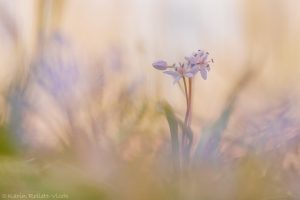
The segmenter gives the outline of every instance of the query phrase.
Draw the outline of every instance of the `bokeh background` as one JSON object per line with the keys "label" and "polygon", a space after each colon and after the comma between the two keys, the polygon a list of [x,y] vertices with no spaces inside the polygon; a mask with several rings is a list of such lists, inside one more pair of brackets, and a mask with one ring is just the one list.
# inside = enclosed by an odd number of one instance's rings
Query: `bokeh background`
{"label": "bokeh background", "polygon": [[[296,0],[133,0],[90,0],[86,1],[72,0],[0,0],[0,123],[0,193],[4,199],[14,194],[31,194],[66,195],[60,198],[78,199],[299,199],[300,194],[298,190],[300,167],[300,112],[299,108],[300,56],[300,2]],[[158,59],[164,59],[170,63],[184,61],[184,57],[199,49],[208,51],[214,61],[206,81],[196,76],[194,86],[192,130],[195,136],[192,153],[193,161],[191,167],[179,178],[172,173],[170,136],[165,109],[170,105],[175,116],[182,120],[186,109],[184,95],[179,85],[173,85],[171,78],[153,68],[152,63]]]}

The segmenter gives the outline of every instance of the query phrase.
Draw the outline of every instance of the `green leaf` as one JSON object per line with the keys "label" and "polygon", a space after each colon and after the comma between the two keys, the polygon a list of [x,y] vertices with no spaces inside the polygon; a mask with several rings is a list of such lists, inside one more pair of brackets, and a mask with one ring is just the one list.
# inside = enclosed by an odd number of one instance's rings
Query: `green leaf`
{"label": "green leaf", "polygon": [[178,119],[178,122],[181,128],[182,132],[182,134],[186,134],[187,138],[189,142],[188,145],[183,147],[183,164],[184,164],[188,165],[190,161],[191,149],[192,149],[193,139],[194,139],[193,137],[194,135],[192,129],[188,126],[185,125],[183,121]]}
{"label": "green leaf", "polygon": [[171,136],[172,157],[173,162],[175,169],[178,169],[179,165],[179,149],[178,130],[178,122],[176,117],[171,106],[167,103],[163,103],[163,108],[165,116],[168,122],[169,127]]}
{"label": "green leaf", "polygon": [[234,102],[231,102],[223,111],[221,115],[219,117],[213,124],[208,127],[204,129],[202,134],[201,139],[197,146],[194,157],[195,161],[199,160],[200,159],[216,159],[219,154],[219,146],[221,139],[222,135],[224,132],[228,124],[233,108]]}

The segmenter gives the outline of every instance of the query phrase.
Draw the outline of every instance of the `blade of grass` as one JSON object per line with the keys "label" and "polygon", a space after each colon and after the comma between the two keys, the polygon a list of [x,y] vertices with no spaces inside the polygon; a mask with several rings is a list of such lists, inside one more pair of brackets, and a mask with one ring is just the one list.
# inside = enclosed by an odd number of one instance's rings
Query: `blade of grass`
{"label": "blade of grass", "polygon": [[209,127],[204,129],[202,134],[201,139],[197,146],[193,159],[196,163],[204,159],[208,159],[212,161],[216,159],[219,154],[219,146],[221,138],[228,124],[229,120],[234,108],[236,100],[239,94],[253,78],[257,75],[258,71],[250,68],[241,76],[240,80],[236,83],[228,97],[227,104],[223,111],[217,120]]}
{"label": "blade of grass", "polygon": [[164,103],[163,106],[164,113],[166,118],[168,122],[169,127],[171,136],[171,140],[172,156],[172,160],[175,172],[179,170],[180,163],[179,154],[179,150],[178,131],[178,122],[176,117],[171,106],[167,103]]}
{"label": "blade of grass", "polygon": [[221,140],[222,134],[226,128],[230,118],[233,108],[234,103],[233,102],[227,106],[222,113],[218,119],[210,126],[204,129],[199,144],[197,145],[193,160],[197,162],[197,161],[205,159],[212,159],[212,160],[216,159],[219,154],[219,145]]}
{"label": "blade of grass", "polygon": [[193,143],[193,134],[194,136],[192,129],[191,130],[190,126],[186,126],[186,125],[182,120],[178,119],[177,120],[179,125],[181,129],[183,134],[186,134],[186,138],[187,142],[185,146],[183,147],[182,151],[182,161],[183,167],[187,167],[188,166],[190,161],[191,151]]}

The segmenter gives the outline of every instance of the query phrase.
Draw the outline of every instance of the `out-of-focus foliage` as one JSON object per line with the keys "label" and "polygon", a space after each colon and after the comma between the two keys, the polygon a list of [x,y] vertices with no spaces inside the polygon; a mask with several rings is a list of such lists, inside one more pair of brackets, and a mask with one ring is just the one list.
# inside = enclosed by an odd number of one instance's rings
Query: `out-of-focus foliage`
{"label": "out-of-focus foliage", "polygon": [[3,124],[0,128],[0,154],[1,156],[10,155],[14,155],[16,153],[16,149],[14,141],[12,140],[12,136],[9,132],[6,126],[4,125]]}
{"label": "out-of-focus foliage", "polygon": [[[35,194],[62,195],[60,199],[120,199],[124,200],[205,199],[251,200],[256,199],[299,199],[300,154],[299,65],[300,29],[299,2],[274,0],[237,0],[175,1],[105,0],[95,1],[37,0],[23,1],[9,0],[0,2],[0,194]],[[176,60],[192,50],[200,48],[208,50],[215,61],[207,81],[195,78],[192,109],[192,124],[190,129],[185,130],[183,117],[185,108],[184,95],[181,85],[173,85],[162,75],[157,75],[151,66],[153,60],[161,57]],[[190,163],[183,167],[179,147],[183,130],[194,134]]]}

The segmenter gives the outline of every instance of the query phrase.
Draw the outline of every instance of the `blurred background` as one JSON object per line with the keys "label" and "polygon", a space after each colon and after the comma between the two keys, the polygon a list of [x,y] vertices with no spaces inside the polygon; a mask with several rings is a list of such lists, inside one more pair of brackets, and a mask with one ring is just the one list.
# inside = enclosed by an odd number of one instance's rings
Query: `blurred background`
{"label": "blurred background", "polygon": [[[58,195],[47,198],[90,199],[287,199],[300,199],[298,188],[300,171],[300,112],[299,108],[300,56],[300,2],[296,0],[141,0],[90,0],[86,1],[72,0],[0,0],[0,193],[4,200],[15,194],[41,194]],[[191,167],[179,178],[172,172],[171,145],[166,108],[171,106],[171,114],[182,120],[185,113],[185,97],[179,85],[173,85],[171,78],[153,68],[151,63],[160,58],[172,63],[179,62],[198,49],[208,51],[214,60],[206,81],[196,76],[194,86],[192,131],[194,135]]]}

